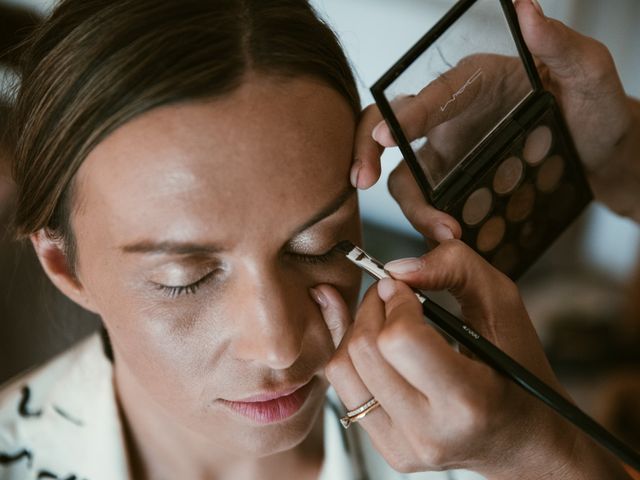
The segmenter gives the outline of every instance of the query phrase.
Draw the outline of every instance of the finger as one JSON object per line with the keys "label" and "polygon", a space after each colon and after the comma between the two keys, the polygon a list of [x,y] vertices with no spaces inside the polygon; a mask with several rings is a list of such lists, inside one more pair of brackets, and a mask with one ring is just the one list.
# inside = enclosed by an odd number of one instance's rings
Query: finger
{"label": "finger", "polygon": [[[385,147],[385,148],[397,146],[397,142],[390,129],[389,129],[385,120],[380,120],[375,126],[371,134],[372,138],[379,144]],[[392,99],[389,99],[389,104],[392,110],[396,115],[408,108],[410,112],[412,106],[416,101],[415,99],[416,95],[409,95],[401,94]],[[411,128],[410,124],[407,128]]]}
{"label": "finger", "polygon": [[516,285],[507,277],[487,263],[484,259],[462,242],[453,240],[441,244],[429,253],[419,258],[407,259],[389,263],[384,267],[393,277],[415,288],[426,290],[449,290],[459,302],[464,319],[482,335],[509,353],[515,353],[522,360],[520,352],[533,351],[531,347],[539,341],[526,312]]}
{"label": "finger", "polygon": [[460,238],[462,233],[459,223],[452,217],[428,204],[417,183],[413,177],[406,162],[401,161],[389,176],[388,187],[390,193],[398,203],[402,211],[414,228],[427,238],[440,242],[454,238]]}
{"label": "finger", "polygon": [[[359,376],[352,363],[348,353],[348,343],[352,333],[350,328],[351,322],[351,316],[344,301],[336,289],[328,285],[319,285],[311,289],[311,295],[319,305],[328,328],[332,335],[332,339],[336,347],[336,351],[325,369],[325,375],[348,410],[352,410],[366,402],[373,396]],[[388,418],[382,409],[378,413],[374,411],[364,419],[369,423],[378,418],[377,429],[388,429],[390,425]]]}
{"label": "finger", "polygon": [[[426,396],[417,391],[396,372],[380,355],[375,353],[375,332],[378,326],[384,323],[384,313],[374,285],[366,294],[354,324],[340,349],[348,345],[348,354],[357,373],[373,396],[381,406],[361,421],[361,425],[368,434],[375,448],[393,465],[402,465],[404,469],[414,470],[417,456],[415,438],[423,438],[425,433],[416,422],[416,418],[428,423],[431,415],[428,401]],[[376,415],[376,412],[382,412],[384,416]],[[373,352],[371,357],[366,351]]]}
{"label": "finger", "polygon": [[441,244],[430,252],[418,258],[410,258],[393,261],[386,264],[384,269],[396,279],[401,280],[413,287],[425,290],[449,290],[455,292],[463,290],[474,299],[480,299],[482,294],[487,290],[476,292],[478,286],[485,285],[503,274],[494,269],[480,256],[464,243],[458,240],[451,240]]}
{"label": "finger", "polygon": [[[351,333],[350,329],[345,336],[345,341],[339,347],[331,360],[325,368],[325,375],[345,407],[349,411],[356,409],[374,397],[357,372],[349,356],[347,346]],[[358,422],[371,434],[375,434],[381,437],[388,436],[392,428],[392,423],[384,408],[380,407],[375,409]]]}
{"label": "finger", "polygon": [[[354,152],[354,163],[352,167],[350,176],[352,185],[357,188],[366,189],[372,186],[379,179],[381,171],[381,156],[386,146],[395,146],[395,140],[392,139],[383,146],[375,140],[377,130],[384,121],[377,105],[373,104],[365,108],[361,114],[356,130]],[[411,97],[405,96],[400,96],[391,103],[395,106],[411,101]]]}
{"label": "finger", "polygon": [[386,264],[385,268],[393,277],[402,281],[415,288],[426,290],[448,290],[455,296],[460,304],[465,319],[482,333],[493,339],[497,336],[491,330],[497,321],[509,323],[509,312],[503,312],[507,305],[515,310],[522,303],[516,286],[510,279],[487,263],[483,258],[462,242],[457,240],[451,240],[441,244],[421,258],[404,259]]}
{"label": "finger", "polygon": [[318,285],[309,290],[311,297],[318,305],[334,345],[337,348],[349,326],[352,322],[351,314],[348,307],[339,292],[333,287],[329,285]]}
{"label": "finger", "polygon": [[[483,87],[483,78],[485,74],[479,63],[480,57],[471,56],[462,60],[454,67],[424,87],[415,96],[404,96],[400,102],[395,102],[391,99],[392,110],[409,142],[422,137],[433,128],[461,114],[475,101],[479,98],[478,93]],[[395,146],[396,142],[386,122],[381,122],[374,128],[373,135],[374,139],[381,145],[385,147]],[[455,95],[464,87],[465,95]]]}
{"label": "finger", "polygon": [[[351,328],[346,334],[343,342],[325,370],[326,375],[347,410],[354,410],[375,396],[369,390],[359,376],[352,363],[347,350],[347,346],[352,333]],[[407,444],[402,431],[396,428],[382,404],[357,422],[368,434],[375,449],[388,459],[409,459],[412,452],[411,445]]]}
{"label": "finger", "polygon": [[[592,50],[594,46],[600,46],[599,42],[582,35],[566,26],[560,21],[545,17],[538,3],[531,0],[518,0],[515,5],[521,30],[526,43],[531,53],[545,64],[556,77],[573,78],[577,76],[589,76],[593,69],[586,67],[585,62],[595,57],[585,54],[587,50]],[[609,56],[605,54],[607,48],[598,48],[606,57],[607,68],[605,70],[609,71]]]}
{"label": "finger", "polygon": [[425,322],[421,306],[413,291],[406,284],[390,279],[383,279],[378,284],[378,293],[384,302],[386,321],[378,340],[378,346],[383,357],[405,380],[422,393],[433,392],[439,395],[445,391],[453,394],[453,390],[468,389],[471,383],[467,378],[468,376],[480,378],[485,367],[474,362],[456,352],[435,329]]}
{"label": "finger", "polygon": [[381,121],[382,117],[376,105],[370,105],[362,111],[356,130],[354,149],[354,162],[352,167],[350,179],[353,186],[360,189],[366,189],[372,186],[379,179],[381,171],[380,158],[384,148],[373,139],[372,132],[377,124]]}
{"label": "finger", "polygon": [[352,334],[348,343],[348,353],[359,376],[372,394],[382,406],[389,416],[393,424],[408,427],[415,419],[415,415],[427,415],[429,407],[429,402],[425,392],[419,392],[398,373],[384,358],[378,349],[378,337],[385,324],[385,316],[384,305],[378,296],[375,285],[366,294],[353,325]]}
{"label": "finger", "polygon": [[351,334],[351,330],[349,330],[344,338],[346,341],[339,346],[331,360],[327,365],[325,369],[325,375],[348,410],[352,410],[368,401],[373,396],[357,373],[349,357],[346,343]]}

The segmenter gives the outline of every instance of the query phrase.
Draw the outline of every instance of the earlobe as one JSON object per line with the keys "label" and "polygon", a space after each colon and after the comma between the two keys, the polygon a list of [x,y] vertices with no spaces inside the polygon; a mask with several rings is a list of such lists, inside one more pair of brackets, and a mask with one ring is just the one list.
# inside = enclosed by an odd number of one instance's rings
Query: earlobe
{"label": "earlobe", "polygon": [[37,256],[45,272],[54,285],[64,294],[73,301],[88,310],[97,313],[91,301],[87,296],[86,291],[74,271],[65,252],[64,244],[62,240],[49,235],[43,228],[30,236],[30,238]]}

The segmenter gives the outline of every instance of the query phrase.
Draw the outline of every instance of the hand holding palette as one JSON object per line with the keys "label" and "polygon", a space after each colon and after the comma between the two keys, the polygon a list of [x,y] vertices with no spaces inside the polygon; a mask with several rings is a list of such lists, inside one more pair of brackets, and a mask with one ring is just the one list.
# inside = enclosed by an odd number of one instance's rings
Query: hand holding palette
{"label": "hand holding palette", "polygon": [[495,266],[515,279],[523,273],[582,211],[592,197],[574,146],[554,97],[543,89],[534,61],[523,40],[512,0],[461,0],[371,88],[372,93],[427,201],[456,218],[462,227],[462,239]]}

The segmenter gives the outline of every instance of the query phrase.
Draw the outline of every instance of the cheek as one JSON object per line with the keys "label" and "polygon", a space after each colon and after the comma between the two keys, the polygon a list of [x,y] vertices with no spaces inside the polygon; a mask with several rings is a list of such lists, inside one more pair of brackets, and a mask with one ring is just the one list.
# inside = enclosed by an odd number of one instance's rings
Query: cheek
{"label": "cheek", "polygon": [[[103,314],[103,319],[111,336],[117,361],[123,361],[136,379],[156,396],[166,396],[168,400],[174,398],[196,398],[202,395],[207,380],[216,375],[216,369],[209,369],[211,357],[222,348],[218,339],[224,336],[223,328],[224,322],[207,322],[209,327],[203,328],[203,308],[199,306],[168,307],[161,301],[157,302],[137,298],[123,297],[117,306],[107,307]],[[221,314],[214,317],[222,321]]]}
{"label": "cheek", "polygon": [[128,374],[153,397],[166,406],[178,406],[185,407],[187,403],[192,403],[190,409],[199,408],[208,394],[206,383],[220,384],[217,369],[211,369],[211,358],[224,347],[219,342],[224,336],[224,314],[215,310],[223,305],[215,298],[205,306],[200,302],[166,299],[154,290],[147,290],[128,274],[125,266],[119,269],[119,275],[107,275],[105,269],[100,268],[97,276],[92,274],[91,265],[87,263],[85,276],[97,309],[109,333],[118,366],[126,368]]}

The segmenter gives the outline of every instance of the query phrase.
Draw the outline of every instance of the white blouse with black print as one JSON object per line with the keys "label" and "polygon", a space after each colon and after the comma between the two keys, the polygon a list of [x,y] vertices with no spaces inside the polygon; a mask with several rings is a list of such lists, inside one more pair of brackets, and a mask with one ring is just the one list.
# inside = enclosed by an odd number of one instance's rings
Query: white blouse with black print
{"label": "white blouse with black print", "polygon": [[[11,381],[0,390],[0,480],[130,480],[122,425],[120,421],[112,380],[113,371],[111,363],[105,355],[100,337],[95,334],[46,364]],[[338,420],[340,407],[334,395],[329,395],[325,410],[324,429],[325,459],[319,480],[396,480],[400,479],[423,480],[482,480],[481,476],[463,471],[403,475],[393,471],[373,449],[359,427],[343,430]]]}

